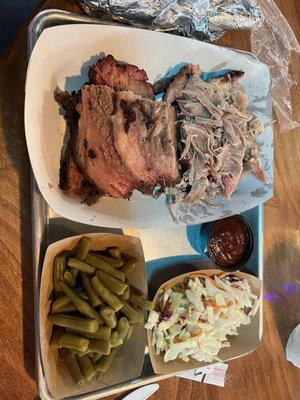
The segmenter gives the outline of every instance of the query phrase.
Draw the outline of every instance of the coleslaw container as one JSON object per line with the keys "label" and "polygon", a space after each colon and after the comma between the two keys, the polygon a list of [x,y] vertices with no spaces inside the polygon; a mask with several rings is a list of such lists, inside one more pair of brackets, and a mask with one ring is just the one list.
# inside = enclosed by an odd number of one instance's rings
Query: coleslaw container
{"label": "coleslaw container", "polygon": [[[257,295],[260,300],[260,307],[256,314],[252,317],[249,325],[241,325],[238,329],[238,336],[229,336],[228,340],[231,346],[229,347],[222,348],[218,354],[218,356],[223,362],[243,356],[252,352],[260,345],[262,320],[262,305],[261,296],[262,284],[261,280],[252,275],[240,272],[235,272],[230,274],[238,277],[242,279],[246,278],[250,285],[252,292]],[[147,330],[147,338],[150,357],[154,372],[158,374],[164,374],[175,373],[201,367],[212,363],[199,362],[194,360],[187,362],[178,359],[164,363],[163,354],[157,355],[154,347],[152,344],[152,330]],[[158,299],[159,294],[164,288],[173,286],[183,281],[189,277],[193,278],[205,275],[211,276],[224,273],[223,271],[215,269],[208,269],[189,273],[187,273],[176,277],[162,284],[158,290],[154,298],[154,304],[156,304]]]}

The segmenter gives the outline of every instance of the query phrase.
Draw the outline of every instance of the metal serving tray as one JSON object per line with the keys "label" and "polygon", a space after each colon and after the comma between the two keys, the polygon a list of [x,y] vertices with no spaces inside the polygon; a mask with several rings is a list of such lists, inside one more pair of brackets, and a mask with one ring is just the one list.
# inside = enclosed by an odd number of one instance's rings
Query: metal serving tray
{"label": "metal serving tray", "polygon": [[[34,295],[35,317],[36,378],[39,394],[42,399],[53,399],[48,390],[43,371],[40,348],[39,327],[39,294],[41,271],[45,251],[48,245],[63,238],[77,234],[96,232],[108,232],[123,233],[122,230],[103,228],[82,224],[65,219],[54,213],[47,205],[40,193],[33,175],[32,176],[32,220],[34,283]],[[141,238],[145,254],[148,275],[150,295],[163,281],[191,269],[197,268],[198,264],[203,262],[206,256],[198,251],[197,244],[201,230],[199,225],[194,227],[167,229],[134,231],[134,234]],[[32,20],[28,32],[28,54],[30,55],[40,35],[44,29],[57,25],[84,23],[107,24],[111,23],[59,10],[48,10],[40,13]],[[154,375],[146,347],[144,365],[141,375],[134,379],[83,395],[72,397],[67,399],[96,399],[158,381],[175,375]],[[242,214],[247,218],[253,228],[254,240],[253,252],[245,271],[262,278],[263,272],[262,246],[263,232],[263,207],[259,206]],[[210,262],[206,259],[207,268],[211,266]],[[180,238],[181,247],[178,248],[178,238]],[[124,233],[132,234],[127,229]],[[156,281],[158,274],[160,281]],[[158,245],[155,248],[155,240]],[[155,273],[159,270],[159,274]]]}

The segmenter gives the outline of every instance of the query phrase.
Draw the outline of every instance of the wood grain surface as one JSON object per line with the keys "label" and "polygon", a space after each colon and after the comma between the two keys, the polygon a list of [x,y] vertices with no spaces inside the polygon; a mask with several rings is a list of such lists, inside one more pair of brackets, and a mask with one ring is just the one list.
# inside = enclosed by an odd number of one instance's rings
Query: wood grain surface
{"label": "wood grain surface", "polygon": [[[294,326],[300,322],[299,291],[300,276],[299,272],[300,258],[300,128],[281,134],[275,124],[275,195],[264,207],[264,260],[265,294],[267,299],[264,303],[264,333],[261,347],[247,357],[230,362],[225,389],[176,378],[168,379],[160,382],[160,390],[150,399],[157,400],[232,400],[251,400],[255,398],[265,400],[300,400],[300,371],[285,359],[284,348],[288,336]],[[0,264],[0,400],[34,399],[37,395],[34,377],[34,332],[32,270],[30,196],[30,168],[24,135],[23,120],[24,90],[27,61],[26,37],[29,19],[16,36],[5,53],[0,56]],[[300,40],[300,13],[299,0],[277,0],[277,3],[288,20],[297,36]],[[249,50],[249,32],[227,32],[219,43],[226,46]],[[59,0],[51,0],[43,3],[35,12],[47,8],[59,8],[76,12],[82,12],[74,2]],[[293,105],[296,117],[300,120],[300,91],[293,89]],[[293,70],[299,74],[299,60],[293,59]]]}

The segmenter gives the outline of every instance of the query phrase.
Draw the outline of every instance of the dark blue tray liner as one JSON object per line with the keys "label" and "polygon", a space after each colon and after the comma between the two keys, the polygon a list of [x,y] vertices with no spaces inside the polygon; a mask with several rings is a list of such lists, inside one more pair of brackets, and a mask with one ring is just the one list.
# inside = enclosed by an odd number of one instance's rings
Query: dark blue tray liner
{"label": "dark blue tray liner", "polygon": [[[160,285],[164,282],[178,275],[201,268],[215,268],[203,251],[199,247],[199,235],[201,241],[201,231],[202,225],[194,225],[186,228],[187,237],[191,245],[199,254],[195,254],[180,256],[171,256],[146,262],[147,273],[149,286],[149,296],[153,297]],[[262,206],[259,206],[240,214],[247,219],[253,230],[253,251],[247,263],[242,269],[242,271],[260,277],[260,273],[262,269]]]}

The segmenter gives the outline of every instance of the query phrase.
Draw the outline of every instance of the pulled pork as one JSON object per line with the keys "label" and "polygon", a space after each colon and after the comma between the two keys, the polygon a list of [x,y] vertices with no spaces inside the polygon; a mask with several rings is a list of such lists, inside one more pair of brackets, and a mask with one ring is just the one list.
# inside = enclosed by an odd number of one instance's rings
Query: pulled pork
{"label": "pulled pork", "polygon": [[202,200],[209,201],[219,195],[224,195],[229,198],[235,190],[244,171],[251,171],[260,181],[265,181],[266,177],[261,167],[259,156],[259,149],[254,136],[263,132],[262,122],[249,112],[246,96],[242,88],[236,81],[243,73],[238,71],[233,71],[225,76],[208,82],[203,81],[199,76],[200,70],[194,66],[184,68],[178,75],[178,86],[181,90],[177,90],[176,76],[166,93],[165,98],[177,103],[179,109],[180,131],[180,162],[183,170],[181,182],[173,188],[168,189],[167,193],[172,196],[174,202],[182,201],[192,203]]}

